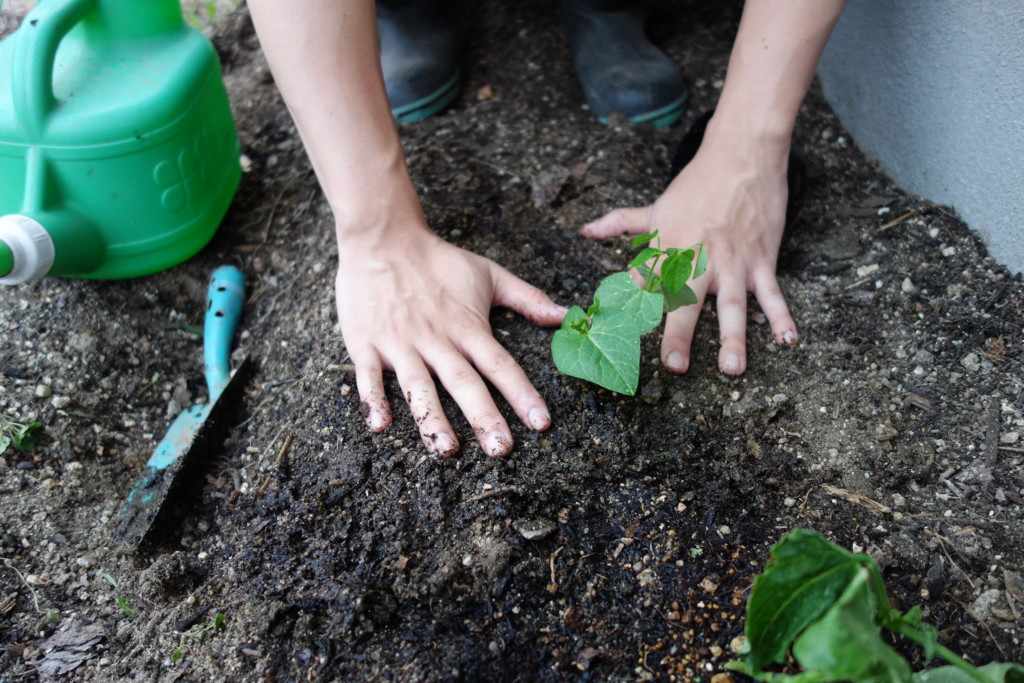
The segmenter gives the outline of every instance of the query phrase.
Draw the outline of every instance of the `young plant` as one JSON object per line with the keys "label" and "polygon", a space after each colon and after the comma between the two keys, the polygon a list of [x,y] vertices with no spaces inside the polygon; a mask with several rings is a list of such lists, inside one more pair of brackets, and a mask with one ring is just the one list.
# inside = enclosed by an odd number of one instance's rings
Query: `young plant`
{"label": "young plant", "polygon": [[[923,624],[920,606],[903,613],[891,607],[877,563],[868,555],[851,553],[812,531],[796,528],[772,548],[770,560],[763,573],[756,577],[747,608],[746,634],[747,648],[741,661],[730,662],[725,667],[771,683],[815,683],[838,680],[855,682],[884,681],[919,683],[1024,683],[1024,665],[995,663],[976,668],[939,643],[936,628]],[[937,655],[950,665],[912,674],[909,663],[880,637],[883,628],[912,640],[924,649],[927,662]],[[803,670],[801,674],[789,675],[765,671],[765,667],[786,662],[788,653]]]}
{"label": "young plant", "polygon": [[632,248],[647,245],[627,266],[638,271],[644,283],[638,285],[628,272],[616,273],[604,279],[595,292],[593,304],[585,311],[577,305],[570,309],[552,340],[552,356],[560,373],[590,381],[607,389],[628,395],[634,395],[639,381],[640,337],[660,324],[664,312],[670,312],[682,306],[697,303],[697,297],[686,282],[706,272],[707,253],[699,243],[688,249],[669,248],[663,251],[656,231],[635,237]]}
{"label": "young plant", "polygon": [[180,634],[178,647],[172,652],[170,660],[173,664],[179,661],[184,657],[185,652],[190,646],[199,645],[207,634],[219,632],[224,627],[226,620],[224,613],[217,613],[210,622],[204,625],[194,625],[187,631]]}
{"label": "young plant", "polygon": [[37,422],[26,424],[17,422],[10,416],[0,413],[0,455],[4,454],[11,446],[20,451],[28,451],[34,448],[42,425]]}

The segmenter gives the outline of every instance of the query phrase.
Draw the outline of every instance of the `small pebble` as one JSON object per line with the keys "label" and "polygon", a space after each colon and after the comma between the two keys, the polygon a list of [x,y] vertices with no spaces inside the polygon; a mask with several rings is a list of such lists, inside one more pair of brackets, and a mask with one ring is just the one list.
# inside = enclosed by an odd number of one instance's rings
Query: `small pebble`
{"label": "small pebble", "polygon": [[794,498],[790,497],[786,497],[783,502],[786,507],[793,507],[795,506],[797,501]]}
{"label": "small pebble", "polygon": [[41,384],[36,386],[34,394],[38,398],[49,398],[52,394],[52,386]]}
{"label": "small pebble", "polygon": [[58,395],[51,398],[51,405],[56,409],[62,409],[67,407],[71,402],[71,397]]}
{"label": "small pebble", "polygon": [[981,366],[980,360],[977,354],[973,353],[969,353],[963,357],[960,361],[961,366],[972,372],[976,372],[980,370]]}

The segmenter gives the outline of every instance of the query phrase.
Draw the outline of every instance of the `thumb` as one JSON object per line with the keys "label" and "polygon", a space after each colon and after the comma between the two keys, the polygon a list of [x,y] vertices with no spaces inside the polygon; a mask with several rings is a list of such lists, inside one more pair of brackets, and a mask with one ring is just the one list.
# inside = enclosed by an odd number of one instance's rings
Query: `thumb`
{"label": "thumb", "polygon": [[519,313],[535,324],[543,326],[556,326],[560,324],[567,311],[565,307],[558,305],[542,290],[527,283],[496,264],[492,264],[492,275],[494,286],[494,305],[506,307]]}
{"label": "thumb", "polygon": [[583,226],[580,232],[585,236],[595,239],[602,239],[627,234],[637,234],[645,232],[648,228],[650,209],[649,207],[615,209],[604,216]]}

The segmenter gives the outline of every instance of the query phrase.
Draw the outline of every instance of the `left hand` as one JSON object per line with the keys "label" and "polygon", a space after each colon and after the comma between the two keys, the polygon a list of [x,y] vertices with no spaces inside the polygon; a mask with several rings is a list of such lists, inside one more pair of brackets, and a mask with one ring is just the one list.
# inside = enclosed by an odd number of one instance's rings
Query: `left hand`
{"label": "left hand", "polygon": [[716,295],[721,347],[717,359],[722,373],[740,376],[747,368],[746,339],[747,292],[753,293],[769,321],[776,343],[793,346],[798,340],[797,329],[776,279],[776,266],[785,220],[787,198],[786,169],[789,148],[768,147],[741,135],[723,135],[710,125],[700,150],[653,205],[640,208],[617,209],[582,228],[581,234],[596,239],[659,231],[662,247],[688,248],[701,241],[707,251],[708,268],[705,274],[690,284],[699,302],[694,306],[683,307],[667,315],[661,353],[662,362],[672,373],[685,373],[690,367],[692,338],[707,293]]}

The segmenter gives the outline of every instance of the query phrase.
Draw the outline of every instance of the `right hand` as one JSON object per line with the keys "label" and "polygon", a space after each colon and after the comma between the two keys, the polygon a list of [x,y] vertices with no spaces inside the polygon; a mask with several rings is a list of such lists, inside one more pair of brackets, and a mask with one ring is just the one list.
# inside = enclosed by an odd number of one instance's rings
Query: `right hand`
{"label": "right hand", "polygon": [[546,294],[488,259],[451,245],[427,230],[418,230],[368,253],[345,245],[340,251],[336,288],[338,313],[344,341],[355,367],[356,381],[366,423],[373,432],[381,432],[391,424],[392,412],[384,389],[383,370],[394,371],[428,452],[448,457],[459,450],[459,441],[443,411],[432,376],[436,376],[467,418],[485,454],[502,457],[513,448],[512,432],[489,393],[485,378],[503,395],[525,426],[541,432],[552,424],[548,407],[516,361],[494,338],[488,319],[492,306],[504,306],[520,313],[539,326],[559,325],[567,309],[555,304]]}

